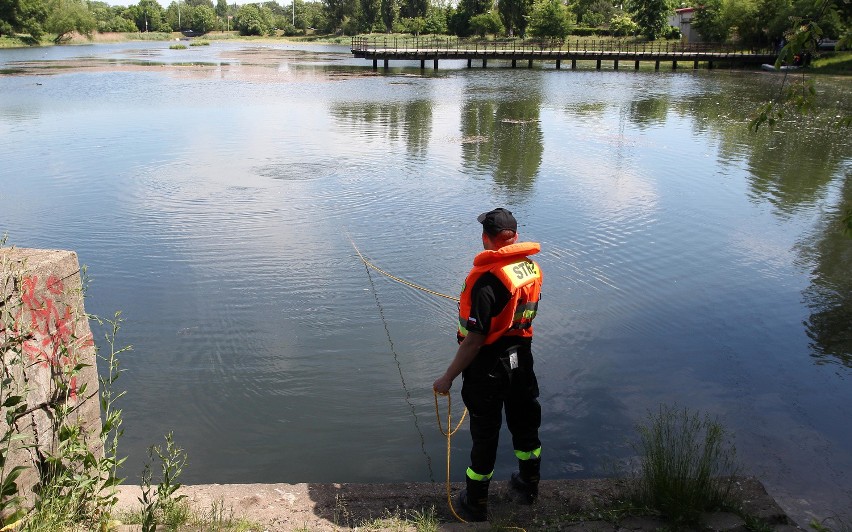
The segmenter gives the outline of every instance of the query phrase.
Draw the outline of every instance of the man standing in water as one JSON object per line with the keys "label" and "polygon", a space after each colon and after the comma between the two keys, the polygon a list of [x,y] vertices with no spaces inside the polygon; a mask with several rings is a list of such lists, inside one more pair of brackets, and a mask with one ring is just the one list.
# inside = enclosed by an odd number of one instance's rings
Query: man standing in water
{"label": "man standing in water", "polygon": [[510,485],[522,503],[530,504],[537,500],[541,446],[538,434],[541,418],[537,380],[533,370],[531,343],[533,332],[531,323],[536,314],[540,295],[542,276],[539,265],[526,256],[540,252],[540,244],[531,242],[518,242],[517,223],[511,212],[501,207],[478,216],[483,227],[482,240],[485,251],[478,253],[463,286],[459,306],[458,349],[445,374],[434,382],[433,387],[438,394],[448,393],[453,381],[461,373],[463,377],[462,398],[470,413],[470,431],[472,439],[471,464],[466,473],[466,489],[459,494],[458,502],[459,508],[468,521],[484,521],[487,517],[487,504],[489,484],[493,474],[504,407],[507,425],[512,435],[514,450],[519,462],[519,471],[512,474]]}

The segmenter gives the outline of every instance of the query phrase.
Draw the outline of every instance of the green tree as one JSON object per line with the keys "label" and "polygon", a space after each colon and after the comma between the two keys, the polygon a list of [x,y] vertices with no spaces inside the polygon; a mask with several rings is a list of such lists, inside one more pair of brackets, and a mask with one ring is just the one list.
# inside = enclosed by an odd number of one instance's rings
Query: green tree
{"label": "green tree", "polygon": [[400,17],[407,18],[424,17],[428,9],[428,0],[400,0]]}
{"label": "green tree", "polygon": [[494,11],[489,11],[489,12],[476,15],[470,18],[470,27],[473,33],[477,34],[483,39],[487,33],[496,35],[506,30],[505,29],[500,19],[499,14]]}
{"label": "green tree", "polygon": [[356,0],[323,0],[324,9],[326,16],[326,21],[327,25],[324,29],[329,32],[337,33],[343,31],[344,22],[346,22],[355,14],[357,7]]}
{"label": "green tree", "polygon": [[493,0],[460,0],[458,6],[458,10],[469,14],[471,17],[479,14],[486,13],[492,9],[493,5]]}
{"label": "green tree", "polygon": [[635,34],[639,29],[638,25],[634,22],[628,13],[621,12],[614,15],[610,21],[609,28],[613,36],[626,36]]}
{"label": "green tree", "polygon": [[278,16],[283,16],[289,14],[282,5],[273,0],[268,0],[260,4],[260,7],[266,10],[273,15]]}
{"label": "green tree", "polygon": [[640,31],[644,36],[650,40],[654,40],[659,37],[664,35],[668,28],[668,17],[673,12],[673,8],[668,0],[628,0],[627,7],[632,15],[633,21],[637,23]]}
{"label": "green tree", "polygon": [[516,33],[522,36],[525,34],[528,23],[528,19],[532,6],[532,0],[498,0],[497,6],[499,14],[509,36],[514,36]]}
{"label": "green tree", "polygon": [[215,10],[218,17],[225,18],[228,14],[229,10],[227,0],[217,0],[216,3]]}
{"label": "green tree", "polygon": [[600,27],[608,25],[618,10],[615,7],[610,0],[595,0],[588,8],[583,19],[583,25],[591,27]]}
{"label": "green tree", "polygon": [[493,4],[493,0],[460,0],[454,12],[448,16],[448,27],[449,31],[456,35],[463,37],[469,36],[473,33],[470,22],[471,18],[480,14],[486,13],[492,9]]}
{"label": "green tree", "polygon": [[48,4],[42,0],[0,0],[0,33],[18,33],[29,34],[36,42],[44,34],[44,24],[48,15]]}
{"label": "green tree", "polygon": [[704,3],[696,7],[695,13],[691,25],[701,36],[703,40],[711,42],[721,42],[726,40],[730,29],[725,22],[723,18],[722,0],[705,0]]}
{"label": "green tree", "polygon": [[426,25],[423,31],[428,34],[446,34],[448,30],[447,21],[446,10],[438,6],[430,6],[430,7],[427,13],[426,21]]}
{"label": "green tree", "polygon": [[381,20],[385,27],[387,33],[391,32],[395,23],[399,17],[399,2],[396,0],[381,0],[380,6],[381,16]]}
{"label": "green tree", "polygon": [[51,0],[50,5],[50,11],[44,26],[47,32],[55,34],[54,42],[58,44],[68,40],[74,32],[90,37],[96,26],[96,20],[83,0]]}
{"label": "green tree", "polygon": [[329,26],[324,6],[321,2],[315,2],[306,2],[303,4],[304,8],[304,13],[306,28],[325,28]]}
{"label": "green tree", "polygon": [[567,7],[558,0],[543,0],[535,4],[530,16],[529,29],[530,33],[535,36],[541,38],[551,38],[562,39],[569,34],[572,27],[574,19],[572,14]]}
{"label": "green tree", "polygon": [[592,27],[608,24],[615,12],[616,8],[612,0],[575,0],[569,4],[571,10],[576,16],[577,20],[577,24]]}
{"label": "green tree", "polygon": [[256,4],[245,4],[239,8],[235,20],[235,27],[241,35],[267,35],[272,31],[271,18],[271,13],[267,10]]}
{"label": "green tree", "polygon": [[125,12],[125,16],[134,22],[139,32],[140,31],[172,31],[166,22],[165,13],[159,3],[155,0],[140,0],[138,4],[134,6],[129,6]]}
{"label": "green tree", "polygon": [[360,0],[360,14],[366,29],[370,32],[372,32],[374,27],[381,22],[381,0]]}
{"label": "green tree", "polygon": [[218,21],[214,8],[207,5],[202,5],[194,7],[189,24],[190,29],[198,33],[206,33],[215,29],[216,29]]}
{"label": "green tree", "polygon": [[758,8],[755,0],[722,0],[722,27],[727,28],[727,33],[729,37],[738,42],[747,44],[752,39],[754,35],[762,33],[754,30],[755,24],[758,14]]}
{"label": "green tree", "polygon": [[138,27],[130,20],[122,15],[127,8],[120,6],[110,6],[106,2],[98,1],[89,1],[89,8],[96,21],[96,28],[98,32],[136,32]]}
{"label": "green tree", "polygon": [[421,17],[415,17],[413,18],[402,18],[400,21],[403,28],[406,33],[410,33],[418,37],[423,31],[426,25],[425,19]]}

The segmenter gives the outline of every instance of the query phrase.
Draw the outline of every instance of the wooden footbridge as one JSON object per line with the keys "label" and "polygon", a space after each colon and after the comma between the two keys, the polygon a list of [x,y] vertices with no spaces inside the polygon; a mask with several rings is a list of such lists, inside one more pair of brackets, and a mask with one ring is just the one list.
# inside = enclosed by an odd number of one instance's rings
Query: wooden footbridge
{"label": "wooden footbridge", "polygon": [[388,69],[390,60],[405,61],[420,61],[420,68],[424,70],[427,61],[433,61],[433,68],[437,71],[439,60],[467,60],[467,67],[471,68],[474,61],[480,62],[485,69],[489,60],[509,61],[514,69],[519,61],[526,61],[531,68],[534,61],[548,61],[555,62],[556,69],[561,69],[563,62],[570,62],[572,69],[577,69],[577,61],[596,61],[596,69],[601,69],[602,63],[611,61],[614,70],[618,70],[621,62],[633,64],[634,69],[639,69],[640,62],[653,62],[657,71],[662,63],[671,63],[673,69],[677,69],[679,63],[692,63],[692,68],[697,69],[701,63],[712,69],[714,64],[739,65],[757,65],[775,62],[777,55],[769,50],[748,50],[722,44],[699,43],[635,42],[615,39],[563,41],[534,41],[522,40],[473,42],[451,38],[354,37],[351,44],[351,51],[355,57],[372,60],[374,69],[378,69],[378,62],[383,61],[384,68]]}

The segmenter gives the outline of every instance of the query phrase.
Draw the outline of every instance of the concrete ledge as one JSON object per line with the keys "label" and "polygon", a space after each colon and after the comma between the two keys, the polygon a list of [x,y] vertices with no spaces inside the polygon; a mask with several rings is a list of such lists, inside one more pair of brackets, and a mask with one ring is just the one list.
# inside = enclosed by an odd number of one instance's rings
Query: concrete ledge
{"label": "concrete ledge", "polygon": [[[529,532],[536,530],[616,531],[621,530],[651,531],[666,527],[666,521],[652,517],[628,517],[617,523],[593,519],[588,520],[570,519],[571,514],[591,513],[596,509],[605,508],[624,496],[626,482],[618,479],[584,479],[580,480],[545,480],[540,484],[540,500],[534,506],[524,506],[513,502],[506,481],[493,482],[489,501],[491,524],[466,525],[458,522],[448,508],[445,484],[439,483],[361,484],[245,484],[183,486],[178,493],[185,495],[196,512],[209,515],[215,504],[224,511],[224,515],[242,518],[261,525],[268,531],[289,531],[297,529],[327,531],[359,527],[366,521],[409,510],[420,511],[434,507],[442,525],[439,530],[489,529],[491,525],[522,527]],[[745,502],[745,512],[760,518],[772,529],[783,530],[795,527],[757,479],[743,479],[738,482],[736,496]],[[745,523],[733,513],[706,514],[707,531],[730,532],[745,530]],[[140,508],[138,501],[141,491],[138,486],[122,486],[119,495],[118,512],[138,512]],[[453,483],[451,491],[453,496],[463,487],[461,483]],[[139,527],[125,526],[127,532]]]}

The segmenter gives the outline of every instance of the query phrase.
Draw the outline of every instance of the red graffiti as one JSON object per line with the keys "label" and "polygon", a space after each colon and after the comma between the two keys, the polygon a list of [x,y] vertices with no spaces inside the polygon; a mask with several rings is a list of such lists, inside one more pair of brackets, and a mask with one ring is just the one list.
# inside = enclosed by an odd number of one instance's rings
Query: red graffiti
{"label": "red graffiti", "polygon": [[[75,324],[71,307],[63,303],[58,303],[50,296],[40,299],[37,292],[38,284],[38,276],[31,276],[22,278],[22,290],[21,295],[22,307],[16,316],[14,325],[16,332],[20,335],[22,322],[28,322],[29,330],[25,331],[28,337],[23,343],[22,348],[30,360],[44,368],[51,368],[59,374],[70,376],[67,383],[68,397],[72,400],[76,400],[78,391],[75,370],[78,361],[77,348],[93,346],[91,333],[79,339],[75,332]],[[62,280],[54,276],[49,276],[45,283],[45,287],[48,293],[55,296],[62,295],[64,288]],[[63,305],[61,311],[57,305]]]}

